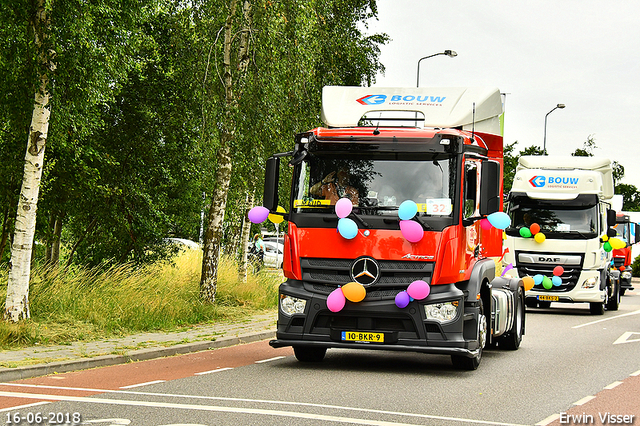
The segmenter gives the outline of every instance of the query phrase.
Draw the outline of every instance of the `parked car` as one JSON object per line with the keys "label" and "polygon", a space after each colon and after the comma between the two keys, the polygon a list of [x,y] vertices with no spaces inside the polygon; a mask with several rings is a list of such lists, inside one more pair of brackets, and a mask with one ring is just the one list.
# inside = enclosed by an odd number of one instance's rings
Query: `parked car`
{"label": "parked car", "polygon": [[283,260],[284,246],[282,243],[277,243],[273,241],[263,241],[265,246],[264,255],[264,265],[268,267],[282,269],[283,264]]}

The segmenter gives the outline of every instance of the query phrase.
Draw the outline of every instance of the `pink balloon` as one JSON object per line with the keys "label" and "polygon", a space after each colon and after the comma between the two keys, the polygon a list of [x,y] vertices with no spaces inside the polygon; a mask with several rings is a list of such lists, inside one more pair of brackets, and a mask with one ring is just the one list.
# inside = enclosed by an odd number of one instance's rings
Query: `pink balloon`
{"label": "pink balloon", "polygon": [[483,230],[490,230],[493,226],[489,221],[488,219],[484,218],[480,220],[480,225]]}
{"label": "pink balloon", "polygon": [[415,243],[419,241],[423,238],[424,232],[422,225],[415,221],[411,220],[400,220],[400,228],[403,236],[410,242]]}
{"label": "pink balloon", "polygon": [[330,311],[334,312],[338,312],[344,308],[346,302],[346,298],[345,298],[341,288],[337,288],[328,295],[327,300],[327,306]]}
{"label": "pink balloon", "polygon": [[347,198],[341,198],[336,202],[335,207],[335,211],[338,217],[341,218],[346,218],[351,213],[353,205],[352,204],[351,200]]}
{"label": "pink balloon", "polygon": [[249,220],[253,223],[258,224],[264,222],[267,218],[269,214],[269,210],[265,207],[261,206],[256,206],[249,211],[248,216]]}
{"label": "pink balloon", "polygon": [[406,307],[410,302],[410,297],[407,291],[401,291],[403,292],[398,293],[395,298],[395,304],[401,309]]}
{"label": "pink balloon", "polygon": [[408,286],[407,291],[408,295],[414,299],[419,300],[426,298],[430,293],[430,286],[425,281],[421,280],[414,281]]}

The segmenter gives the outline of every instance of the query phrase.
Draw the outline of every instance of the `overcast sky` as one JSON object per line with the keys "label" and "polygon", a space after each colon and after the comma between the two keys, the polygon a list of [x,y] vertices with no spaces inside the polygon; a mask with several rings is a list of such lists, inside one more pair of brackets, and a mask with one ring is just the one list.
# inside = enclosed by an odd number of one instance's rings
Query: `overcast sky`
{"label": "overcast sky", "polygon": [[561,102],[567,108],[554,110],[547,118],[546,145],[549,155],[568,155],[580,148],[590,135],[596,140],[595,155],[617,161],[625,167],[625,176],[622,181],[640,188],[640,89],[640,2],[636,0],[543,0],[531,1],[509,0],[378,0],[379,20],[370,22],[369,32],[386,32],[392,40],[381,49],[381,61],[386,67],[385,75],[379,75],[374,86],[383,87],[415,87],[417,62],[420,58],[449,49],[458,52],[458,57],[438,56],[423,60],[420,65],[420,87],[492,86],[507,94],[505,105],[505,144],[517,141],[516,152],[533,145],[543,147],[545,115]]}

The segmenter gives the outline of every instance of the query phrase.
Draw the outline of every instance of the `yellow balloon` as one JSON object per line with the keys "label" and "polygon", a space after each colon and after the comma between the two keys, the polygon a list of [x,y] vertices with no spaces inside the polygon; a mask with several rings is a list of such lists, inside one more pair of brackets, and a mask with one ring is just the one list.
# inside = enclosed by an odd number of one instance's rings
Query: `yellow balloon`
{"label": "yellow balloon", "polygon": [[604,243],[605,242],[609,240],[608,234],[607,236],[606,234],[602,236],[601,239]]}
{"label": "yellow balloon", "polygon": [[[284,221],[284,217],[282,215],[276,214],[270,214],[269,213],[268,218],[272,223],[277,224],[278,224]],[[279,206],[278,206],[276,210],[277,212],[286,213],[286,211],[283,207]]]}
{"label": "yellow balloon", "polygon": [[529,276],[525,276],[527,277],[523,277],[522,279],[524,286],[525,291],[527,291],[531,290],[534,286],[535,283],[533,278]]}
{"label": "yellow balloon", "polygon": [[364,287],[360,284],[355,282],[350,282],[342,286],[342,291],[346,299],[352,302],[359,302],[363,300],[366,295],[366,291]]}
{"label": "yellow balloon", "polygon": [[546,240],[546,236],[541,232],[537,232],[539,233],[535,234],[534,238],[536,242],[541,243],[545,241]]}
{"label": "yellow balloon", "polygon": [[626,247],[626,243],[622,240],[618,238],[611,238],[609,241],[610,244],[613,249],[622,249],[622,248]]}

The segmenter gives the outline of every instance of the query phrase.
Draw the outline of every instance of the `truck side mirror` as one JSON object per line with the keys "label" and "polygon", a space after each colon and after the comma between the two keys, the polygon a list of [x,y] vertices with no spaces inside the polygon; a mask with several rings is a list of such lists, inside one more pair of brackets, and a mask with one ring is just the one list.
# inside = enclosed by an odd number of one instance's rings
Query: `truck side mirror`
{"label": "truck side mirror", "polygon": [[265,178],[263,200],[263,206],[274,213],[278,206],[279,201],[278,196],[279,171],[280,163],[280,157],[271,157],[266,161]]}
{"label": "truck side mirror", "polygon": [[615,210],[608,209],[607,212],[607,225],[610,227],[612,227],[616,225],[617,221],[617,215]]}
{"label": "truck side mirror", "polygon": [[633,242],[633,244],[640,242],[640,224],[636,223],[632,225],[635,227],[635,232],[634,236],[635,238]]}
{"label": "truck side mirror", "polygon": [[500,210],[500,189],[501,177],[500,164],[497,162],[488,160],[484,160],[482,163],[480,197],[480,215],[485,216]]}

